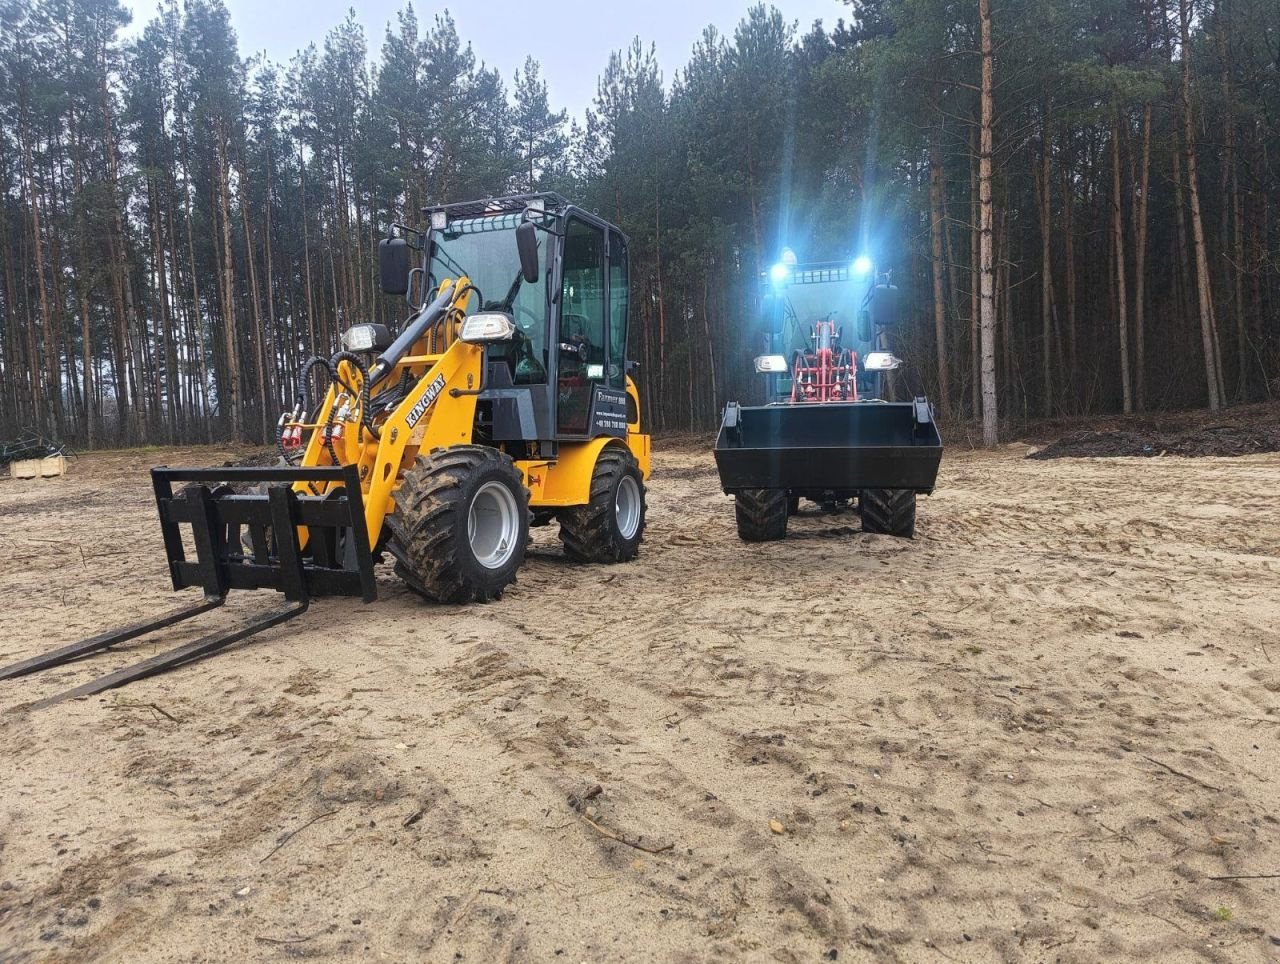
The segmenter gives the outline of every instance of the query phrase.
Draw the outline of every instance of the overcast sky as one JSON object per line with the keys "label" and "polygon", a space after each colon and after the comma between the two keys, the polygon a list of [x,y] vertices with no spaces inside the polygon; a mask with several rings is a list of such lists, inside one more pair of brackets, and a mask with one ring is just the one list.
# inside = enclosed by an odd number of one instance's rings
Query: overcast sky
{"label": "overcast sky", "polygon": [[[704,27],[710,22],[730,37],[751,0],[503,0],[457,0],[448,6],[464,42],[470,41],[477,58],[498,69],[509,87],[514,72],[530,53],[541,63],[554,107],[567,107],[577,116],[590,104],[610,52],[627,46],[635,36],[656,43],[665,83],[685,64]],[[265,50],[271,59],[284,63],[309,42],[321,45],[326,30],[340,22],[352,5],[366,32],[371,58],[379,54],[386,27],[405,0],[243,0],[225,0],[244,55]],[[773,0],[788,20],[798,21],[803,32],[818,18],[830,28],[849,8],[839,0]],[[151,18],[157,5],[151,0],[123,0],[134,12],[134,31]],[[416,1],[414,7],[423,31],[446,5]]]}

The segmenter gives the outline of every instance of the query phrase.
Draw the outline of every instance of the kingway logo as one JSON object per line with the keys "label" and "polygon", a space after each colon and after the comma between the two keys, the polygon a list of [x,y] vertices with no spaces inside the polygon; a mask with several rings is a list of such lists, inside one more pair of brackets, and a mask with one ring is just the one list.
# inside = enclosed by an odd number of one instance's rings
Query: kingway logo
{"label": "kingway logo", "polygon": [[441,373],[427,386],[421,399],[415,404],[406,417],[407,428],[411,429],[415,426],[438,396],[445,386],[445,376]]}

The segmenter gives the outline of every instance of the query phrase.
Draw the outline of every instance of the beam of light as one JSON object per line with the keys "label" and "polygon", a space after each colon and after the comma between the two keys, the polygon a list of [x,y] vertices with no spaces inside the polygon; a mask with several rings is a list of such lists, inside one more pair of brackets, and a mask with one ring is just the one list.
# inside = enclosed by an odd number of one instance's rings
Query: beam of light
{"label": "beam of light", "polygon": [[866,276],[873,270],[873,263],[870,257],[866,255],[860,255],[853,262],[852,269],[855,275],[860,276]]}

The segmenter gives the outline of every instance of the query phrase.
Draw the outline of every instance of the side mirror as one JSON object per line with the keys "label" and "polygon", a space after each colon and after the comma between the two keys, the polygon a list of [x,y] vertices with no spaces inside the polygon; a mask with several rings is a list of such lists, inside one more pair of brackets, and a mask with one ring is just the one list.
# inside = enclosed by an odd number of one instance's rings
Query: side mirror
{"label": "side mirror", "polygon": [[378,241],[378,258],[381,290],[387,295],[404,295],[409,291],[410,250],[408,242],[401,238],[387,238]]}
{"label": "side mirror", "polygon": [[900,291],[895,285],[881,284],[873,287],[868,308],[873,326],[881,328],[896,327],[900,321],[901,307]]}
{"label": "side mirror", "polygon": [[537,282],[540,272],[536,226],[530,222],[523,222],[516,229],[516,241],[523,280],[531,284]]}
{"label": "side mirror", "polygon": [[874,337],[874,331],[871,318],[871,313],[868,309],[863,309],[858,312],[857,321],[857,337],[860,342],[871,342]]}

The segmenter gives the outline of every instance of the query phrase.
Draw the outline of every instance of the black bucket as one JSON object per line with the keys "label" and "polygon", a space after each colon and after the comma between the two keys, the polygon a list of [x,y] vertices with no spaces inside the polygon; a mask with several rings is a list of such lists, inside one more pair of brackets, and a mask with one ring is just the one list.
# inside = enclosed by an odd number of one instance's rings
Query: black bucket
{"label": "black bucket", "polygon": [[729,494],[748,489],[788,489],[793,495],[851,497],[862,489],[909,489],[925,495],[933,491],[942,453],[942,442],[927,398],[905,403],[859,402],[780,404],[745,408],[731,402],[726,408],[714,453],[723,490]]}

